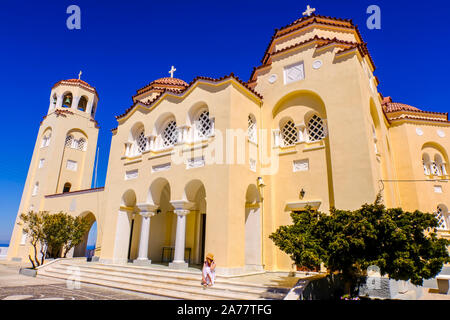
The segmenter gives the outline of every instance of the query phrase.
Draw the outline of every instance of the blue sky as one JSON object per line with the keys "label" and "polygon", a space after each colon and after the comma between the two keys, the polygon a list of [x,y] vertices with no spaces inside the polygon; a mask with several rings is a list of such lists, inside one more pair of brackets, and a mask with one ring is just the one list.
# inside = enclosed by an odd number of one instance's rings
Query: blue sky
{"label": "blue sky", "polygon": [[[319,0],[303,1],[284,0],[272,1],[257,0],[235,1],[143,1],[139,0],[117,1],[94,1],[74,0],[30,1],[2,0],[0,7],[0,89],[3,122],[1,128],[3,151],[0,161],[0,243],[9,241],[40,122],[47,111],[50,91],[53,84],[62,79],[76,78],[79,71],[83,71],[82,79],[96,87],[100,97],[96,119],[100,123],[98,186],[104,185],[111,136],[110,129],[116,127],[115,117],[131,105],[131,97],[137,89],[157,78],[168,76],[171,64],[177,68],[176,76],[188,82],[197,75],[219,77],[232,72],[247,81],[253,67],[258,65],[275,28],[284,26],[299,18],[308,4],[316,8],[318,14],[351,19],[358,25],[377,67],[376,74],[381,82],[379,89],[384,96],[391,95],[395,100],[429,110],[448,112],[450,29],[448,22],[450,6],[446,1],[429,0],[425,3],[410,1],[347,0],[343,1]],[[81,7],[81,30],[68,30],[66,26],[66,9],[71,3]],[[381,6],[382,30],[368,30],[366,8],[373,4]]]}

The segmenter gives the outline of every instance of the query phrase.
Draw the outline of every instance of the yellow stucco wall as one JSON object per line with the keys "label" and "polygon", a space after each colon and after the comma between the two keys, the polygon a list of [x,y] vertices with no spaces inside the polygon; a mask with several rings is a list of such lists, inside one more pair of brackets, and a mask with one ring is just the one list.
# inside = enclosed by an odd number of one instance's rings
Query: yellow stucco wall
{"label": "yellow stucco wall", "polygon": [[[28,211],[32,202],[35,210],[66,211],[76,215],[92,213],[98,224],[97,246],[102,248],[97,253],[102,261],[120,263],[136,259],[139,251],[142,218],[139,213],[149,206],[156,215],[151,218],[148,257],[153,261],[160,259],[162,247],[175,245],[177,217],[175,211],[181,209],[190,210],[186,223],[186,246],[192,250],[192,263],[199,263],[201,256],[201,214],[206,214],[205,252],[214,252],[221,273],[235,274],[263,265],[263,269],[288,271],[293,268],[289,257],[276,248],[268,236],[280,226],[291,223],[289,208],[309,202],[317,203],[320,210],[327,212],[332,205],[340,209],[355,209],[366,203],[372,202],[381,190],[386,206],[434,212],[438,204],[449,205],[448,176],[440,178],[425,176],[422,164],[422,153],[440,150],[447,164],[450,134],[449,122],[413,121],[389,121],[384,113],[369,58],[356,50],[341,55],[342,46],[332,45],[322,48],[308,44],[271,57],[270,63],[256,71],[253,81],[254,93],[232,76],[219,80],[199,79],[182,93],[167,92],[150,106],[137,102],[131,111],[118,118],[118,128],[113,130],[105,188],[60,194],[65,181],[72,181],[72,191],[91,188],[98,129],[90,115],[72,108],[73,115],[57,115],[52,107],[41,125],[18,213]],[[203,110],[208,110],[215,127],[214,135],[194,142],[188,142],[160,150],[146,150],[136,155],[126,154],[127,145],[135,144],[135,131],[143,126],[145,138],[160,137],[164,125],[170,118],[175,120],[178,128],[193,128],[195,117]],[[326,127],[326,138],[316,142],[301,141],[287,147],[273,145],[275,133],[288,118],[302,129],[314,114],[319,115]],[[272,46],[273,52],[300,43],[315,36],[353,42],[360,42],[359,35],[347,28],[311,27],[282,38]],[[8,257],[26,257],[27,245],[20,245],[21,227],[15,226]],[[82,135],[88,137],[87,151],[64,148],[65,137],[73,128],[77,139]],[[285,84],[285,68],[303,62],[304,79]],[[256,142],[251,142],[246,135],[249,115],[255,116],[257,128],[262,130]],[[49,127],[53,132],[49,147],[40,148],[41,138]],[[204,157],[206,165],[195,168],[187,168],[188,159]],[[65,166],[68,159],[78,161],[78,172],[66,171]],[[294,171],[294,161],[308,161],[307,171]],[[44,169],[36,168],[41,157],[51,158],[52,163]],[[98,98],[91,92],[84,92],[78,87],[73,96],[85,94],[96,103]],[[37,196],[30,196],[36,180],[44,181]],[[71,88],[60,85],[51,92],[60,95]],[[208,162],[210,154],[223,155],[222,161]],[[139,100],[153,99],[156,95],[151,92],[140,95]],[[272,171],[262,160],[271,156]],[[133,226],[130,253],[128,249],[132,220]],[[261,252],[259,261],[248,252]],[[169,163],[171,167],[163,171],[154,171]],[[127,175],[136,171],[137,177],[128,179]],[[441,186],[443,193],[436,193],[435,186]],[[263,188],[258,183],[258,176],[264,180]],[[250,160],[256,160],[255,168],[251,167]],[[417,134],[417,127],[424,131],[422,135]],[[243,158],[236,155],[243,148]],[[306,192],[302,199],[299,194],[302,189]],[[234,153],[233,162],[228,157]]]}

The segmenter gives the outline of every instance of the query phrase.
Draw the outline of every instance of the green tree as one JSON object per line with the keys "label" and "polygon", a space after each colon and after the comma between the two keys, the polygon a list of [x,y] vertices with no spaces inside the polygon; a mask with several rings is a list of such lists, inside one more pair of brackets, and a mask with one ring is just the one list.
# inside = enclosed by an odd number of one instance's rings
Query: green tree
{"label": "green tree", "polygon": [[45,214],[44,217],[43,229],[44,235],[44,240],[47,245],[47,253],[48,257],[53,258],[57,258],[61,257],[61,253],[64,245],[68,240],[70,232],[71,221],[70,221],[72,217],[62,212],[54,214]]}
{"label": "green tree", "polygon": [[83,240],[84,236],[88,230],[90,226],[90,222],[86,217],[82,218],[78,217],[74,218],[70,216],[68,227],[67,238],[65,243],[63,247],[63,257],[65,258],[68,252],[74,247],[80,244]]}
{"label": "green tree", "polygon": [[[33,258],[30,253],[28,256],[33,268],[34,269],[44,263],[45,256],[45,247],[43,227],[43,216],[46,212],[36,212],[30,211],[30,212],[21,214],[20,217],[19,225],[23,225],[23,232],[25,232],[30,242],[33,247],[34,254]],[[38,254],[38,250],[41,254],[41,258],[39,261]]]}
{"label": "green tree", "polygon": [[376,202],[370,205],[366,204],[356,211],[350,211],[331,209],[329,215],[308,208],[304,211],[291,213],[294,225],[282,226],[275,232],[270,235],[276,246],[288,254],[297,265],[313,268],[323,263],[329,274],[338,274],[345,280],[345,291],[348,295],[355,289],[358,279],[366,275],[367,268],[371,265],[377,265],[382,275],[388,275],[391,279],[400,280],[409,280],[416,285],[422,285],[424,279],[430,279],[439,273],[444,263],[450,262],[447,246],[450,245],[450,241],[438,238],[435,232],[438,222],[434,215],[418,211],[410,212],[405,212],[401,209],[386,209],[382,204],[378,196]]}
{"label": "green tree", "polygon": [[[21,214],[21,223],[25,224],[23,229],[27,234],[34,249],[34,258],[29,255],[33,268],[43,264],[45,257],[58,258],[62,256],[65,258],[70,249],[82,242],[85,235],[89,228],[90,224],[87,218],[74,217],[66,213],[62,212],[51,214],[47,212],[40,212],[38,213],[30,212],[27,214]],[[41,254],[41,260],[38,259],[38,250]]]}

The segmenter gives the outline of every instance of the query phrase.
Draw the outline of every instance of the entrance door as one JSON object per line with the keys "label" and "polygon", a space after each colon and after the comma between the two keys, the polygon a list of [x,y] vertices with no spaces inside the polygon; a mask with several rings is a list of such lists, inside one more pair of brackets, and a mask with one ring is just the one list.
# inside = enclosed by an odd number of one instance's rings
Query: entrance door
{"label": "entrance door", "polygon": [[131,253],[132,239],[134,227],[134,217],[131,221],[130,235],[129,239],[128,254],[127,258],[129,262],[131,259]]}
{"label": "entrance door", "polygon": [[200,256],[201,258],[200,263],[203,264],[205,257],[205,248],[206,222],[206,214],[201,214],[201,219],[200,223],[201,227],[200,248]]}

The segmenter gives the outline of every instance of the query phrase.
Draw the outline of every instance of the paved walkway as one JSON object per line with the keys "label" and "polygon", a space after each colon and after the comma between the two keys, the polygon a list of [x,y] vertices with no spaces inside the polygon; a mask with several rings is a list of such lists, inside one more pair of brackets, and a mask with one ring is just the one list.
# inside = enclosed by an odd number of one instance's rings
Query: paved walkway
{"label": "paved walkway", "polygon": [[424,288],[423,295],[419,300],[450,300],[450,294],[440,294],[437,289],[434,289]]}
{"label": "paved walkway", "polygon": [[126,291],[118,289],[81,283],[79,289],[68,287],[64,280],[42,277],[30,277],[19,274],[20,267],[30,267],[25,263],[0,261],[0,300],[154,300],[169,299],[165,297],[156,296],[142,293]]}
{"label": "paved walkway", "polygon": [[[65,281],[53,278],[49,278],[41,276],[36,278],[18,274],[21,267],[30,267],[29,263],[25,263],[5,261],[0,261],[0,300],[160,300],[169,298],[142,293],[126,291],[118,289],[82,283],[79,289],[68,287]],[[280,286],[288,286],[292,287],[300,278],[307,278],[312,275],[306,275],[294,277],[288,277],[275,273],[266,273],[246,276],[227,278],[227,281],[231,281],[260,284],[263,283],[267,285]],[[439,294],[437,289],[423,288],[423,296],[418,300],[450,300],[450,295]]]}

